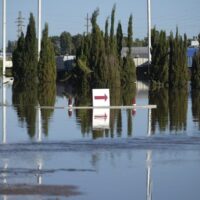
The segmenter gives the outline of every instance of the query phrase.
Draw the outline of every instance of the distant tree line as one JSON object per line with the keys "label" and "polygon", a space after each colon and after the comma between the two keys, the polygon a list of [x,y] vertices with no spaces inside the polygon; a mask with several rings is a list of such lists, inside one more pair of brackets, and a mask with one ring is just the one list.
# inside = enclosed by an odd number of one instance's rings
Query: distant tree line
{"label": "distant tree line", "polygon": [[24,33],[22,33],[17,42],[16,48],[14,49],[12,57],[13,65],[13,74],[15,81],[25,82],[29,81],[34,82],[32,81],[47,82],[55,82],[56,78],[56,69],[55,56],[53,46],[50,39],[48,35],[48,26],[46,23],[43,32],[41,44],[41,50],[40,55],[38,55],[37,48],[38,50],[37,43],[35,24],[35,20],[33,15],[32,13],[30,14],[29,23],[27,29],[26,35],[24,37]]}
{"label": "distant tree line", "polygon": [[50,37],[52,44],[53,42],[54,51],[56,56],[63,55],[76,55],[77,49],[80,47],[82,38],[83,36],[80,34],[75,35],[73,36],[68,32],[65,31],[61,33],[60,36],[52,36]]}

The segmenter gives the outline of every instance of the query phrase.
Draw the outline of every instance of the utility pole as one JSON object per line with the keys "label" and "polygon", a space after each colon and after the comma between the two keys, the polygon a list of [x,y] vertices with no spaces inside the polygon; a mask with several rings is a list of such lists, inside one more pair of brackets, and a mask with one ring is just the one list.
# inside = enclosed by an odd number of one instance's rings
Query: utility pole
{"label": "utility pole", "polygon": [[87,36],[89,34],[90,20],[88,12],[87,15],[85,19],[86,19],[86,26],[85,24],[86,28]]}
{"label": "utility pole", "polygon": [[5,75],[6,71],[6,0],[2,0],[2,4],[3,12],[2,11],[3,15],[2,18],[3,22],[2,25],[3,27],[2,26],[3,33],[3,37],[2,41],[3,45],[3,76]]}
{"label": "utility pole", "polygon": [[40,56],[41,46],[41,22],[42,8],[42,0],[38,0],[38,60]]}
{"label": "utility pole", "polygon": [[23,32],[24,23],[24,19],[26,19],[22,17],[22,12],[20,11],[19,10],[18,17],[15,23],[17,23],[17,37],[19,38],[20,37],[22,32]]}
{"label": "utility pole", "polygon": [[152,60],[151,53],[151,0],[147,0],[147,12],[148,26],[148,64],[150,65]]}

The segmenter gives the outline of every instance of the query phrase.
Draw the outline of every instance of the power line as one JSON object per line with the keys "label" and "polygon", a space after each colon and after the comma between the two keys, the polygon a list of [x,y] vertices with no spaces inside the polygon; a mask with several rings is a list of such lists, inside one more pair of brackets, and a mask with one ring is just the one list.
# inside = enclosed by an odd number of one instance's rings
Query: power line
{"label": "power line", "polygon": [[20,37],[22,32],[23,32],[23,27],[25,26],[24,23],[25,18],[22,17],[22,12],[20,11],[19,10],[18,17],[15,22],[17,25],[17,37],[19,38]]}

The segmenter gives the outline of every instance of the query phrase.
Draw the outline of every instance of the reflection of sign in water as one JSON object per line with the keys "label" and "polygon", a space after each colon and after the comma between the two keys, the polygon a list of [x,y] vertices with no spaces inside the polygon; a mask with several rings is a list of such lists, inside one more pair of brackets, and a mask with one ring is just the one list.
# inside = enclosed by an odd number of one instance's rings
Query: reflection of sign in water
{"label": "reflection of sign in water", "polygon": [[109,89],[93,89],[93,106],[96,107],[106,106],[110,106],[110,96]]}
{"label": "reflection of sign in water", "polygon": [[109,129],[110,121],[110,109],[93,109],[93,129]]}

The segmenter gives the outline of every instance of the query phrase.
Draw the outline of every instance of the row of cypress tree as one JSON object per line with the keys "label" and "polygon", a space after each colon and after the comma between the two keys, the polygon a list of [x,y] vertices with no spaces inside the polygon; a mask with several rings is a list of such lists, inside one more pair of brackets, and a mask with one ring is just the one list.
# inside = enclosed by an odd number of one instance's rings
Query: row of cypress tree
{"label": "row of cypress tree", "polygon": [[172,32],[171,32],[169,37],[167,37],[166,32],[161,30],[162,31],[157,31],[155,27],[153,30],[152,28],[152,39],[151,37],[152,43],[152,61],[150,69],[150,78],[152,83],[160,86],[179,87],[183,87],[187,85],[189,78],[189,76],[187,64],[187,38],[185,34],[183,39],[179,34],[177,29],[175,37],[174,37]]}
{"label": "row of cypress tree", "polygon": [[13,74],[15,81],[23,82],[30,81],[35,81],[39,80],[39,82],[55,82],[56,78],[56,67],[54,50],[51,41],[48,36],[48,25],[46,24],[42,34],[41,49],[39,61],[38,63],[37,42],[35,24],[35,20],[33,15],[31,12],[30,16],[29,21],[27,28],[26,36],[22,33],[17,42],[17,44],[12,56],[13,66]]}
{"label": "row of cypress tree", "polygon": [[[187,38],[186,33],[183,38],[179,33],[177,28],[175,37],[171,31],[169,38],[167,37],[166,32],[162,30],[158,31],[155,27],[152,30],[152,51],[151,49],[152,57],[152,61],[150,69],[150,79],[153,85],[166,86],[172,88],[181,88],[187,86],[190,75],[188,67],[187,56]],[[194,54],[191,75],[191,82],[192,88],[200,88],[200,53],[199,51]]]}
{"label": "row of cypress tree", "polygon": [[91,18],[92,30],[90,34],[83,36],[82,43],[77,53],[77,66],[74,71],[78,76],[79,80],[82,84],[83,88],[92,86],[99,87],[120,87],[130,83],[135,82],[136,78],[135,65],[131,56],[132,39],[133,35],[132,24],[132,14],[129,18],[127,43],[128,49],[127,57],[122,59],[121,54],[123,39],[123,35],[121,22],[118,23],[117,29],[117,33],[115,35],[114,25],[115,27],[115,18],[116,6],[114,6],[111,13],[110,30],[109,34],[109,18],[106,19],[105,26],[105,31],[103,32],[100,28],[97,22],[97,18],[99,14],[99,9],[96,9],[93,13]]}

